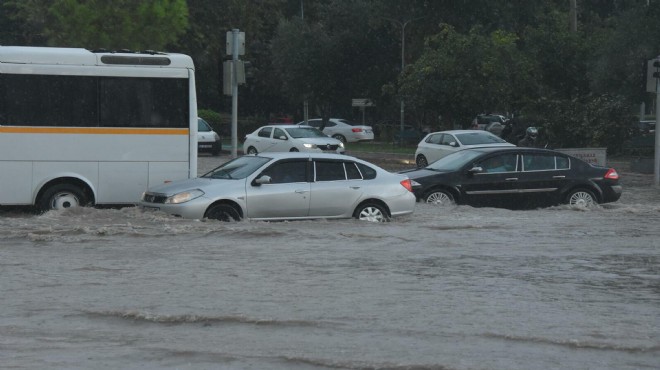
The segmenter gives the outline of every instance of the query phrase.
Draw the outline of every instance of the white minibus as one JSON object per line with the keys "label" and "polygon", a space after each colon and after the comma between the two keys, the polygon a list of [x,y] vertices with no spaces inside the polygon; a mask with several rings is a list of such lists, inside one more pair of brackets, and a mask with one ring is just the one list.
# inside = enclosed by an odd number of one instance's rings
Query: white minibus
{"label": "white minibus", "polygon": [[0,46],[0,206],[15,205],[32,205],[43,211],[88,205],[112,205],[135,204],[148,187],[179,179],[194,177],[197,172],[197,111],[193,61],[188,55],[154,52],[114,52],[67,48]]}

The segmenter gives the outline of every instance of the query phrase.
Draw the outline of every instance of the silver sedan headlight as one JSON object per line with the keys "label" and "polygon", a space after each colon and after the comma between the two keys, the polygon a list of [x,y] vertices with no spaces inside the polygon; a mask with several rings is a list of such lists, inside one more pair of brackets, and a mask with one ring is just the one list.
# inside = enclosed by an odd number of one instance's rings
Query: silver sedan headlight
{"label": "silver sedan headlight", "polygon": [[340,148],[344,148],[344,143],[342,142],[340,142],[339,145]]}
{"label": "silver sedan headlight", "polygon": [[303,145],[305,148],[312,149],[318,147],[314,144],[308,143],[303,143]]}
{"label": "silver sedan headlight", "polygon": [[178,193],[171,196],[167,197],[164,203],[167,204],[178,204],[187,202],[202,196],[205,194],[202,190],[194,189],[195,190],[190,190]]}

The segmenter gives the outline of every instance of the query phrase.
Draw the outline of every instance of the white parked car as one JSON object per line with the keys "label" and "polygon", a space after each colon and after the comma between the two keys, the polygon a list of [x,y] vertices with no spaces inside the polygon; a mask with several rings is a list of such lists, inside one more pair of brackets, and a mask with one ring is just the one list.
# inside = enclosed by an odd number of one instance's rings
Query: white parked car
{"label": "white parked car", "polygon": [[338,140],[327,136],[317,129],[310,126],[294,125],[268,125],[255,130],[253,133],[246,135],[243,145],[243,152],[247,154],[255,154],[265,152],[324,152],[342,154],[345,152],[344,144]]}
{"label": "white parked car", "polygon": [[220,137],[204,119],[198,117],[198,129],[197,133],[198,143],[198,153],[206,152],[210,153],[214,156],[218,156],[222,149],[222,145]]}
{"label": "white parked car", "polygon": [[159,210],[186,218],[200,219],[205,218],[226,221],[237,221],[242,219],[267,220],[329,218],[355,218],[361,220],[379,222],[387,221],[392,217],[410,214],[414,211],[416,200],[412,190],[417,184],[409,180],[407,176],[389,172],[368,162],[349,156],[324,153],[298,153],[284,152],[242,156],[226,163],[198,178],[181,180],[153,187],[143,194],[140,204],[143,209]]}
{"label": "white parked car", "polygon": [[[372,127],[349,121],[344,119],[330,118],[323,130],[323,133],[329,136],[339,140],[344,143],[374,140],[374,132]],[[307,121],[307,125],[320,129],[323,119],[317,118],[315,119],[311,119]],[[299,125],[305,125],[305,121],[297,123]]]}
{"label": "white parked car", "polygon": [[425,167],[429,164],[451,153],[465,149],[480,147],[499,147],[516,146],[513,144],[509,143],[501,138],[487,131],[479,130],[450,130],[448,131],[434,132],[427,135],[424,138],[418,145],[415,155],[417,167]]}

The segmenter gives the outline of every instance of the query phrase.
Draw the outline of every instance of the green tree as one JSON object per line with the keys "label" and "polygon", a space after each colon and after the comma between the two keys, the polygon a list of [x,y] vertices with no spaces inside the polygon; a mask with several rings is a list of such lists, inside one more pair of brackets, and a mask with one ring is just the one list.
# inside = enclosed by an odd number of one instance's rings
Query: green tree
{"label": "green tree", "polygon": [[49,45],[56,46],[74,46],[90,48],[123,49],[143,50],[147,49],[156,50],[162,50],[168,45],[176,42],[178,38],[185,30],[188,25],[188,8],[185,0],[147,0],[138,2],[130,0],[55,0],[49,8],[48,17],[44,29]]}
{"label": "green tree", "polygon": [[476,114],[484,112],[515,112],[521,109],[527,99],[533,98],[536,91],[533,62],[518,50],[516,43],[517,37],[513,34],[498,30],[489,34],[482,33],[482,29],[475,27],[467,35],[459,34],[452,26],[444,25],[440,33],[428,38],[425,51],[418,61],[408,67],[400,80],[400,92],[409,104],[433,111],[462,126],[466,126]]}
{"label": "green tree", "polygon": [[317,20],[311,21],[296,18],[281,21],[272,43],[273,64],[282,82],[282,92],[300,107],[305,99],[309,101],[312,112],[327,118],[331,114],[338,114],[351,118],[351,98],[370,98],[377,100],[380,96],[381,86],[396,75],[391,72],[398,50],[387,36],[378,29],[371,26],[373,11],[370,1],[348,1],[334,0],[319,6]]}

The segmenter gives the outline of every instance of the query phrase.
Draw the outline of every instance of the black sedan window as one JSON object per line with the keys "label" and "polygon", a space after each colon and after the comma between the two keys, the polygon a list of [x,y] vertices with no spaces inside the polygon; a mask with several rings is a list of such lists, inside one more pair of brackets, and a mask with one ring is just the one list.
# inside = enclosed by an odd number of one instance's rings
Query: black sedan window
{"label": "black sedan window", "polygon": [[532,171],[555,170],[555,158],[553,155],[533,154],[524,154],[523,159],[524,171]]}
{"label": "black sedan window", "polygon": [[487,159],[480,163],[479,166],[482,167],[485,173],[495,173],[512,172],[516,170],[517,154],[505,154],[503,155],[498,155]]}

